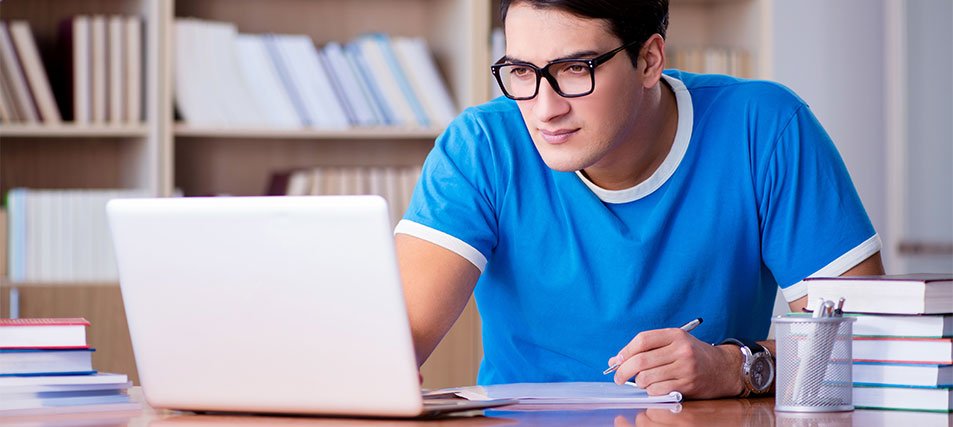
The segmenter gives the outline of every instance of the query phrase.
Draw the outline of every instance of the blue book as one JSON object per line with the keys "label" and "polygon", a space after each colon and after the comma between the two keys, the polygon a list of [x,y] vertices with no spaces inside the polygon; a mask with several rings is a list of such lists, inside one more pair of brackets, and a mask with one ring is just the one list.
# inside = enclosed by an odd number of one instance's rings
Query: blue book
{"label": "blue book", "polygon": [[430,122],[420,101],[417,97],[403,69],[399,63],[388,36],[381,33],[375,33],[370,35],[380,46],[391,72],[395,77],[402,92],[407,99],[417,119],[418,124],[425,127],[429,126]]}
{"label": "blue book", "polygon": [[96,370],[92,369],[92,354],[95,350],[91,348],[83,348],[79,349],[0,349],[0,376],[27,376],[50,375],[71,375],[94,374]]}
{"label": "blue book", "polygon": [[369,66],[364,58],[360,48],[355,42],[347,44],[345,49],[349,60],[353,62],[354,67],[367,90],[373,102],[371,104],[378,108],[385,125],[396,125],[398,122],[392,108],[385,100],[382,92],[374,79],[369,72]]}
{"label": "blue book", "polygon": [[308,126],[314,126],[307,111],[299,90],[295,85],[288,69],[290,65],[285,63],[281,57],[275,36],[271,34],[267,34],[264,38],[266,48],[278,74],[279,78],[300,118],[301,122]]}

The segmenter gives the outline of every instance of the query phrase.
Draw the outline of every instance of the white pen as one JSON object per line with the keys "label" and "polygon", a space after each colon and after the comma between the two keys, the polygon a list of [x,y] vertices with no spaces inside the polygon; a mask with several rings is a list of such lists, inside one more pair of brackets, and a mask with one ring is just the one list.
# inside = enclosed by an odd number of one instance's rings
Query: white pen
{"label": "white pen", "polygon": [[[692,320],[679,328],[686,332],[690,332],[703,322],[703,319],[700,317]],[[603,374],[604,376],[616,371],[620,367],[622,362],[617,362],[604,371]]]}

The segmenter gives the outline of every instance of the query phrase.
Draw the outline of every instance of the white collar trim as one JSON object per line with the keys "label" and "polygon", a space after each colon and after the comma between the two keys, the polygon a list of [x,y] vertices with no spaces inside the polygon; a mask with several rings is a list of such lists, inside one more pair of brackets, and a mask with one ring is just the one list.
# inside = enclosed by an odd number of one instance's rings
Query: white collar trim
{"label": "white collar trim", "polygon": [[678,113],[678,122],[673,144],[668,155],[655,172],[646,180],[630,188],[619,190],[606,190],[593,183],[580,171],[576,171],[576,174],[582,181],[598,198],[607,203],[621,204],[635,201],[647,196],[659,188],[672,176],[682,160],[687,150],[691,138],[693,127],[693,108],[691,96],[684,83],[677,79],[663,74],[662,76],[672,89],[676,98],[676,106]]}

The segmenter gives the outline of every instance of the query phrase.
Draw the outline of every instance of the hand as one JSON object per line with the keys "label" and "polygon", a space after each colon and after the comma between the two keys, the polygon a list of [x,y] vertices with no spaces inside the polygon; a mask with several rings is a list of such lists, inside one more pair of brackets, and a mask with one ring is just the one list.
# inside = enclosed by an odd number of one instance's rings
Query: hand
{"label": "hand", "polygon": [[609,367],[622,360],[622,364],[615,373],[614,380],[617,384],[622,384],[634,376],[636,384],[647,391],[651,395],[662,395],[674,391],[680,391],[686,398],[701,399],[738,396],[744,387],[741,375],[743,356],[736,345],[715,346],[702,342],[687,332],[677,328],[646,331],[640,333],[615,356],[608,360]]}

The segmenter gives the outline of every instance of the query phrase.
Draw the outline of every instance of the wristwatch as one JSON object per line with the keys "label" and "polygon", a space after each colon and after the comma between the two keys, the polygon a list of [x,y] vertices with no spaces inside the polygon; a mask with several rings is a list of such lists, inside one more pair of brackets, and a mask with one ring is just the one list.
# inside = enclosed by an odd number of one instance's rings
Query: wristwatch
{"label": "wristwatch", "polygon": [[742,339],[727,338],[718,345],[728,344],[732,344],[739,347],[743,355],[744,359],[742,367],[742,377],[745,389],[739,397],[746,397],[752,394],[758,395],[767,392],[772,386],[775,376],[775,368],[772,356],[767,349],[753,341]]}

